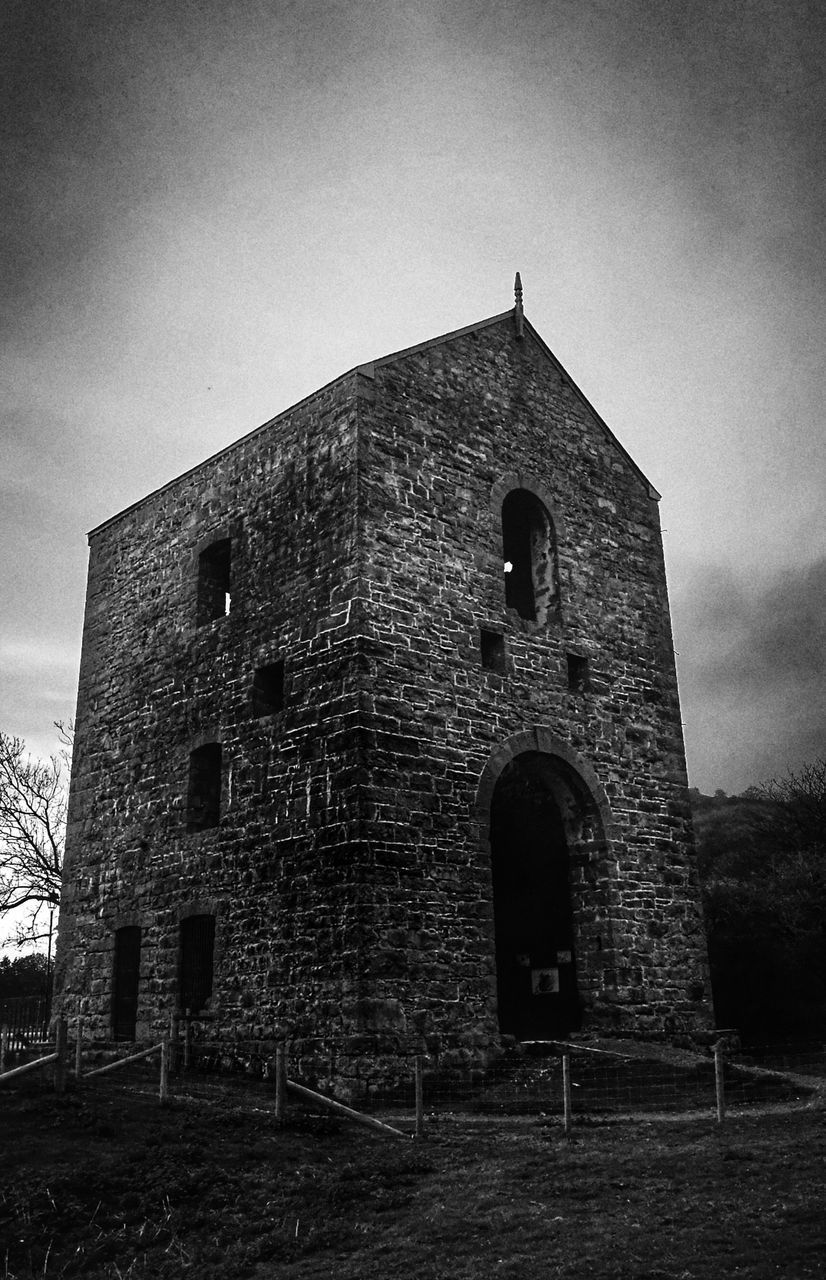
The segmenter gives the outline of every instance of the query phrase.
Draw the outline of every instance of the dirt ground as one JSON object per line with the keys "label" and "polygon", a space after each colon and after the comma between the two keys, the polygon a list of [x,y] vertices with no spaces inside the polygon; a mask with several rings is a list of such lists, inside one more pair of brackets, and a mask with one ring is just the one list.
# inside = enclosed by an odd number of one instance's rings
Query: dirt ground
{"label": "dirt ground", "polygon": [[36,1277],[204,1277],[208,1280],[331,1277],[341,1280],[483,1280],[487,1277],[682,1280],[826,1276],[826,1113],[822,1108],[732,1117],[722,1130],[712,1119],[580,1123],[566,1140],[557,1120],[441,1118],[422,1141],[396,1139],[295,1109],[287,1126],[279,1129],[271,1111],[247,1099],[240,1105],[178,1100],[164,1110],[150,1094],[131,1093],[99,1083],[59,1100],[45,1089],[6,1087],[0,1101],[0,1280],[31,1280]]}

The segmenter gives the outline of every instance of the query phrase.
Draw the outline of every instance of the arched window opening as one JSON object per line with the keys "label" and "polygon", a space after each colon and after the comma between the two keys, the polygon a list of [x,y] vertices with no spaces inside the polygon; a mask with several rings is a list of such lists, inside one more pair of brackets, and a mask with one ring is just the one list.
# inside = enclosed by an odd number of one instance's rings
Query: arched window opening
{"label": "arched window opening", "polygon": [[558,604],[558,572],[555,537],[553,523],[542,502],[528,489],[514,489],[506,495],[502,507],[502,522],[506,601],[507,606],[516,610],[520,617],[529,621],[545,622],[550,609]]}

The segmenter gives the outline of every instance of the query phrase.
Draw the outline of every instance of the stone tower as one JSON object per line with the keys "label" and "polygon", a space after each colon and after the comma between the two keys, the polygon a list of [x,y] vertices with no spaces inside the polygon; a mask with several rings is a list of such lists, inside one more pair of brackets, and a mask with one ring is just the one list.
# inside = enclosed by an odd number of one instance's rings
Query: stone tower
{"label": "stone tower", "polygon": [[73,1009],[79,997],[97,1036],[131,1039],[157,1034],[176,1008],[208,1020],[210,1038],[261,1042],[262,1052],[278,1038],[349,1051],[497,1052],[505,1039],[559,1038],[579,1029],[671,1034],[708,1026],[711,1015],[656,492],[524,317],[519,288],[515,309],[353,370],[92,532],[58,961],[58,999]]}

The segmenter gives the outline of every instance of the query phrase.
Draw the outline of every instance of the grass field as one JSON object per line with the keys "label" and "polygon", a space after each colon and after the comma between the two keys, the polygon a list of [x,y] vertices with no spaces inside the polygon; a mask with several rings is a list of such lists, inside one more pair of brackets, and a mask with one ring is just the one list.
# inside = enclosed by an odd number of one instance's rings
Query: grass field
{"label": "grass field", "polygon": [[581,1123],[567,1140],[556,1120],[442,1117],[424,1141],[401,1140],[297,1111],[283,1130],[263,1108],[178,1100],[165,1110],[149,1095],[98,1086],[58,1100],[46,1090],[4,1091],[0,1116],[0,1280],[31,1280],[36,1277],[175,1277],[370,1280],[586,1277],[657,1280],[826,1276],[826,1111],[816,1109],[733,1117],[722,1130],[709,1119]]}

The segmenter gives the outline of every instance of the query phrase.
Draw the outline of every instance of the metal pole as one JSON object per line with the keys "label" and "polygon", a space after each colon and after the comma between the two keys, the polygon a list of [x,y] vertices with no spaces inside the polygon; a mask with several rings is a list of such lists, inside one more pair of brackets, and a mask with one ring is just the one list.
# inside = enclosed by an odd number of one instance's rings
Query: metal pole
{"label": "metal pole", "polygon": [[572,1099],[571,1088],[570,1055],[565,1053],[562,1058],[563,1084],[563,1124],[566,1135],[570,1134],[572,1119]]}
{"label": "metal pole", "polygon": [[83,1022],[79,1012],[76,1021],[75,1061],[75,1076],[78,1081],[81,1076],[82,1052],[82,1044]]}

